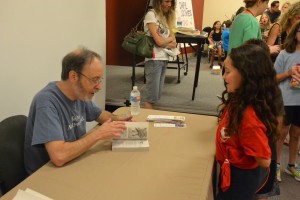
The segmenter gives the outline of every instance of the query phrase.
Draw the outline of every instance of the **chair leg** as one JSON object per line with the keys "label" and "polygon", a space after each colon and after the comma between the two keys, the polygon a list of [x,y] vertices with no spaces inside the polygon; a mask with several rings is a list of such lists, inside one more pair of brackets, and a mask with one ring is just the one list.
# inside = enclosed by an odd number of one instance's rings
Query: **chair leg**
{"label": "chair leg", "polygon": [[214,50],[211,50],[210,63],[210,67],[211,69],[214,64],[214,54],[215,56]]}
{"label": "chair leg", "polygon": [[146,84],[146,78],[145,71],[145,67],[144,70],[144,74],[143,79],[144,77],[144,84]]}

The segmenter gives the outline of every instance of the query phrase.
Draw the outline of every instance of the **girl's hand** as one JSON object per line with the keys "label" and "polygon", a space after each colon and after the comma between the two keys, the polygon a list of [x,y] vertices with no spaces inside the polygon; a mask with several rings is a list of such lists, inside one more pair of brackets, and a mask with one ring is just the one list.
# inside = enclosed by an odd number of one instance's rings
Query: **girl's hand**
{"label": "girl's hand", "polygon": [[289,71],[289,75],[293,78],[300,83],[300,66],[292,66],[292,67]]}

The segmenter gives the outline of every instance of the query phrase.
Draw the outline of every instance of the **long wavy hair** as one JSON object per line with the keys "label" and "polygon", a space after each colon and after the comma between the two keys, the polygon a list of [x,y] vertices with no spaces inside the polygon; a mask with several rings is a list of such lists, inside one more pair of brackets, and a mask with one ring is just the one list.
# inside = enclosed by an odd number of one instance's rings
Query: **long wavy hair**
{"label": "long wavy hair", "polygon": [[239,47],[232,49],[229,55],[232,61],[234,66],[242,76],[242,80],[241,87],[233,93],[228,93],[226,89],[222,94],[222,102],[219,107],[219,122],[226,109],[228,112],[228,117],[229,123],[227,129],[229,135],[238,134],[239,127],[243,118],[245,110],[248,106],[252,106],[256,114],[265,126],[267,130],[266,134],[269,139],[274,140],[278,138],[278,132],[277,128],[278,122],[277,117],[280,116],[282,106],[281,93],[276,80],[276,73],[269,55],[264,49],[257,45],[251,44],[244,44]]}
{"label": "long wavy hair", "polygon": [[297,2],[289,6],[287,10],[282,14],[281,15],[279,19],[279,23],[281,27],[281,32],[283,32],[292,27],[291,19],[295,17],[300,14],[300,1]]}
{"label": "long wavy hair", "polygon": [[294,24],[290,32],[287,37],[285,42],[284,47],[288,53],[292,53],[295,52],[297,44],[297,42],[298,42],[296,37],[297,33],[300,28],[300,21],[299,21],[295,24]]}
{"label": "long wavy hair", "polygon": [[176,15],[175,11],[176,7],[176,0],[172,0],[172,4],[171,8],[168,13],[164,13],[162,10],[162,1],[164,0],[153,0],[152,3],[153,9],[154,9],[156,14],[157,14],[160,21],[160,23],[161,23],[170,29],[174,28],[175,27],[176,19]]}

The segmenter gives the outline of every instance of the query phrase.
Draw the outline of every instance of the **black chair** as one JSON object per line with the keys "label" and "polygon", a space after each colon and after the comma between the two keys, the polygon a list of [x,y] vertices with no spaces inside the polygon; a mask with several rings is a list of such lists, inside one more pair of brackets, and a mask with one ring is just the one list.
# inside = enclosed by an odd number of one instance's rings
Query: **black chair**
{"label": "black chair", "polygon": [[26,174],[24,164],[24,146],[25,130],[27,119],[27,117],[23,115],[18,115],[9,117],[0,122],[0,182],[0,188],[3,195],[19,183],[26,178]]}
{"label": "black chair", "polygon": [[[206,32],[209,37],[209,35],[212,29],[211,27],[206,27],[201,30],[205,32]],[[202,51],[202,56],[206,57],[207,55],[209,58],[209,53],[208,49],[206,49]],[[205,39],[205,44],[208,45],[209,45],[209,43],[208,39],[209,38]]]}

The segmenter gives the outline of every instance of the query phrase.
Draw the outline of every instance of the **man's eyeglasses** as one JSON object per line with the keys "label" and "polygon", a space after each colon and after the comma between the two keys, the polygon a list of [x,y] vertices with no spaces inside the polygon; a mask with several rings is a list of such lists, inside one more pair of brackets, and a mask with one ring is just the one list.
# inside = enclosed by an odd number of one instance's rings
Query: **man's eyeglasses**
{"label": "man's eyeglasses", "polygon": [[101,83],[102,83],[103,78],[99,77],[91,78],[87,76],[80,72],[76,72],[79,74],[83,76],[89,80],[90,82],[91,83],[97,85]]}

